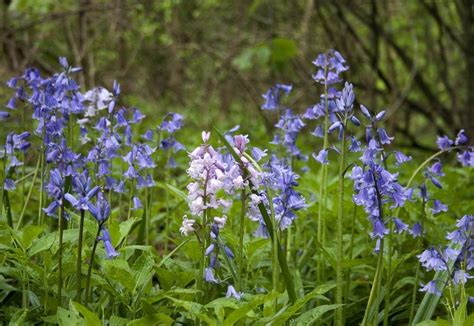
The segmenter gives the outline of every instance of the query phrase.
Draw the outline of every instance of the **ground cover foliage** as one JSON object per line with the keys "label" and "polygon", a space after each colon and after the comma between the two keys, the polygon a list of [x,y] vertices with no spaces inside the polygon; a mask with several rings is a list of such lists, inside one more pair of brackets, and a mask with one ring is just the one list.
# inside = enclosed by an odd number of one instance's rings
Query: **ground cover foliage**
{"label": "ground cover foliage", "polygon": [[470,273],[474,265],[474,233],[472,169],[474,156],[467,130],[454,130],[431,141],[439,150],[432,153],[401,150],[383,126],[387,123],[384,110],[356,104],[357,88],[350,83],[350,68],[341,53],[334,50],[315,56],[312,79],[320,100],[294,111],[287,107],[292,94],[292,84],[277,84],[261,95],[261,111],[276,123],[273,136],[246,128],[247,115],[241,117],[241,126],[214,125],[213,129],[203,131],[185,127],[187,121],[200,118],[172,112],[159,119],[134,107],[124,107],[119,82],[89,90],[80,88],[74,77],[81,69],[70,65],[66,58],[60,58],[55,75],[42,74],[34,67],[7,81],[11,97],[0,114],[5,130],[2,145],[2,179],[0,245],[0,319],[17,325],[22,323],[139,325],[162,324],[258,325],[359,324],[440,324],[471,325],[474,321],[471,302],[474,295]]}

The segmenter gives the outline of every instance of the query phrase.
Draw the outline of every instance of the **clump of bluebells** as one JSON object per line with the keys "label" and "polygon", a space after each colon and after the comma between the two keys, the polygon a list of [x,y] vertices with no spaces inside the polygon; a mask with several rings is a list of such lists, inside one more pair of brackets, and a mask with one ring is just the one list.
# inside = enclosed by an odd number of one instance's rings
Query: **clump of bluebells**
{"label": "clump of bluebells", "polygon": [[[377,126],[377,124],[384,116],[386,112],[383,111],[373,116],[365,106],[361,105],[361,111],[364,116],[369,122],[366,129],[366,139],[367,145],[364,146],[362,155],[360,158],[361,164],[355,165],[352,169],[351,178],[354,182],[354,191],[353,200],[355,204],[363,207],[372,225],[371,237],[378,240],[376,250],[378,250],[379,240],[385,237],[389,232],[387,225],[391,217],[388,213],[385,205],[389,204],[388,210],[404,206],[405,202],[411,198],[413,191],[412,189],[403,187],[398,181],[398,173],[392,173],[387,170],[387,155],[384,149],[384,145],[390,144],[393,140],[383,128]],[[396,215],[393,219],[397,233],[407,230],[407,225]],[[398,153],[395,157],[398,165],[408,161],[405,155]]]}
{"label": "clump of bluebells", "polygon": [[423,267],[428,271],[444,271],[448,273],[449,277],[446,281],[438,279],[434,279],[421,287],[420,291],[426,292],[438,295],[442,295],[442,290],[448,283],[452,283],[457,286],[465,286],[469,279],[474,277],[470,273],[474,268],[474,215],[466,215],[456,221],[456,229],[447,234],[446,238],[450,243],[443,248],[431,247],[422,252],[418,257]]}
{"label": "clump of bluebells", "polygon": [[[52,228],[59,227],[54,239],[59,245],[56,281],[58,287],[51,287],[46,279],[46,297],[52,294],[58,299],[57,307],[64,309],[63,300],[71,291],[60,291],[74,283],[77,287],[75,301],[91,310],[99,304],[120,302],[119,307],[128,307],[127,318],[154,315],[154,306],[163,304],[164,300],[151,303],[158,292],[182,307],[192,307],[183,314],[175,309],[171,316],[183,324],[190,315],[196,321],[212,310],[207,305],[212,293],[235,299],[217,313],[221,315],[229,310],[246,309],[261,298],[243,293],[264,292],[267,261],[263,258],[255,268],[245,256],[257,256],[268,249],[268,240],[250,240],[249,235],[271,239],[273,293],[263,294],[264,302],[246,310],[246,317],[251,318],[264,311],[266,323],[279,323],[289,309],[307,316],[305,308],[296,303],[294,275],[299,277],[301,294],[312,284],[338,283],[333,296],[336,304],[335,324],[341,325],[349,318],[340,307],[355,304],[350,293],[346,293],[344,281],[355,276],[343,262],[359,260],[352,248],[355,244],[356,215],[354,210],[350,255],[344,243],[347,216],[344,180],[348,171],[353,184],[352,202],[362,208],[371,225],[369,235],[374,240],[379,259],[366,310],[378,313],[384,278],[382,271],[387,271],[384,318],[388,324],[391,289],[390,281],[397,275],[386,262],[405,253],[403,248],[382,248],[394,234],[411,233],[420,247],[430,231],[425,228],[425,210],[430,212],[429,219],[449,210],[444,199],[433,198],[430,187],[443,188],[443,164],[438,155],[453,152],[463,167],[474,166],[474,152],[463,129],[454,140],[444,135],[436,140],[440,151],[415,171],[423,172],[422,182],[412,189],[411,180],[404,186],[396,169],[403,168],[413,157],[393,149],[393,138],[381,125],[385,112],[373,113],[362,105],[356,110],[354,86],[340,77],[349,67],[339,52],[332,50],[318,56],[313,63],[317,70],[312,79],[324,90],[318,102],[301,114],[281,103],[292,93],[292,85],[276,84],[264,94],[261,109],[276,114],[275,133],[269,150],[251,146],[248,135],[238,134],[238,126],[226,132],[222,139],[224,147],[211,146],[211,132],[202,131],[202,144],[189,153],[187,208],[179,229],[183,236],[195,236],[200,250],[199,268],[195,278],[199,304],[190,305],[183,299],[193,285],[187,275],[177,274],[176,284],[186,277],[185,289],[166,289],[166,277],[157,272],[178,264],[180,251],[187,242],[176,244],[167,237],[163,249],[159,240],[150,240],[150,235],[160,227],[150,224],[152,215],[166,214],[166,232],[175,225],[168,225],[172,199],[153,196],[155,186],[173,187],[176,197],[183,197],[178,187],[167,183],[168,173],[178,175],[180,171],[175,157],[186,148],[175,136],[184,127],[184,117],[178,113],[167,113],[153,130],[142,128],[146,117],[138,108],[122,106],[120,83],[114,82],[110,91],[103,87],[83,91],[74,78],[79,69],[70,65],[65,58],[60,58],[61,72],[48,77],[42,76],[38,69],[30,68],[21,76],[7,82],[14,94],[0,113],[0,120],[8,121],[18,107],[30,109],[35,124],[32,133],[39,140],[38,167],[33,176],[39,175],[38,224],[43,225],[43,214],[52,218],[45,220]],[[446,237],[448,244],[443,247],[430,247],[417,256],[426,272],[437,271],[449,277],[435,279],[423,285],[420,291],[441,295],[446,286],[464,294],[474,266],[474,215],[464,215]],[[23,236],[14,229],[23,226],[23,214],[15,224],[7,196],[29,176],[21,169],[37,145],[29,131],[8,132],[0,154],[3,161],[2,204],[7,210],[9,228],[6,238]],[[321,235],[327,231],[320,217],[329,222],[334,217],[327,202],[333,152],[339,159],[339,191],[332,202],[338,203],[336,249]],[[301,177],[296,171],[310,156],[318,162],[320,194],[315,205],[308,205],[300,189]],[[317,241],[319,248],[297,248],[304,256],[292,256],[291,240],[298,245],[307,243],[296,237],[314,230],[301,230],[303,210],[312,218],[312,207],[318,208]],[[318,122],[311,134],[324,140],[307,153],[297,144],[312,119]],[[21,279],[18,284],[11,282],[12,289],[23,295],[23,309],[27,309],[35,295],[35,281],[24,285]],[[422,214],[413,221],[399,209],[417,198],[422,200]],[[75,241],[68,256],[77,255],[76,278],[63,266],[62,257]],[[131,282],[128,276],[135,263],[139,270],[138,277]],[[365,128],[365,139],[358,139],[356,127]],[[156,268],[154,248],[164,257]],[[284,281],[287,294],[275,296]],[[317,270],[304,262],[317,260]],[[239,216],[232,207],[237,201],[241,211]],[[323,275],[334,266],[337,275]],[[5,255],[6,273],[12,264]],[[350,156],[359,157],[356,162],[348,164]],[[145,246],[127,246],[133,240]],[[122,209],[123,198],[128,202],[128,209]],[[395,242],[415,240],[399,237]],[[324,263],[334,255],[334,264]],[[140,302],[148,302],[146,308],[138,306]],[[420,279],[416,271],[416,291]],[[109,271],[120,273],[116,279]],[[96,256],[97,249],[102,248],[102,254]],[[247,280],[248,275],[256,276],[254,280]],[[248,219],[256,223],[249,228]],[[137,284],[149,276],[144,285]],[[87,275],[84,286],[81,277]],[[166,213],[161,205],[165,201]],[[415,292],[412,307],[416,304]]]}

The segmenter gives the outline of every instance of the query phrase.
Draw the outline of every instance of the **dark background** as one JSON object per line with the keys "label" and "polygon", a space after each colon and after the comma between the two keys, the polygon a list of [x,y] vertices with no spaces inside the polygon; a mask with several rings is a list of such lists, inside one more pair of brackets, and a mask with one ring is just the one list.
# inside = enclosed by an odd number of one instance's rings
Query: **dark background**
{"label": "dark background", "polygon": [[344,77],[355,84],[357,100],[374,110],[387,109],[389,113],[388,128],[404,145],[422,148],[433,148],[435,134],[443,133],[453,136],[463,127],[472,136],[474,115],[474,3],[470,0],[412,1],[408,0],[370,1],[340,1],[318,0],[292,1],[261,0],[225,1],[212,0],[194,1],[69,0],[15,1],[3,0],[1,4],[0,39],[0,101],[6,105],[10,94],[4,83],[12,76],[20,74],[28,66],[36,66],[47,74],[59,70],[58,57],[65,56],[76,65],[85,68],[78,78],[84,88],[102,85],[110,89],[114,78],[122,84],[125,104],[138,106],[157,121],[166,111],[176,111],[186,114],[189,124],[204,128],[217,124],[228,126],[238,123],[249,129],[264,125],[271,129],[272,122],[258,109],[262,102],[261,94],[275,82],[292,83],[295,90],[290,100],[292,107],[300,113],[317,101],[320,91],[310,77],[316,71],[311,62],[320,53],[332,48],[338,49],[351,65]]}

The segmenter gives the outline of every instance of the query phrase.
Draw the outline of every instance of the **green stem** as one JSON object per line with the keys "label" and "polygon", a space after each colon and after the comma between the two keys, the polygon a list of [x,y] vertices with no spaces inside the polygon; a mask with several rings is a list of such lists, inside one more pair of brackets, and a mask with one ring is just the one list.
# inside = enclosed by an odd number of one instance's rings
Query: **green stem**
{"label": "green stem", "polygon": [[60,211],[58,224],[59,228],[59,240],[58,261],[58,306],[62,306],[62,286],[63,282],[62,275],[62,270],[63,248],[63,243],[64,221],[64,212],[65,214],[64,205],[64,199],[63,197],[61,203],[60,207]]}
{"label": "green stem", "polygon": [[[325,212],[327,201],[327,178],[328,168],[326,164],[323,164],[321,171],[321,181],[319,191],[319,205],[318,209],[317,232],[317,239],[320,244],[324,246],[324,234],[325,223],[323,219],[323,212]],[[326,149],[328,146],[328,132],[327,132],[329,124],[328,99],[327,101],[328,89],[327,85],[325,82],[324,89],[325,113],[323,129],[324,136],[323,141],[323,149]],[[317,263],[317,280],[319,284],[322,280],[322,255]],[[327,67],[325,73],[327,76]]]}
{"label": "green stem", "polygon": [[83,237],[84,221],[85,211],[81,209],[80,212],[79,237],[78,242],[77,267],[76,271],[77,275],[77,284],[76,301],[80,303],[81,303],[82,281],[81,283],[82,275],[82,253]]}
{"label": "green stem", "polygon": [[[339,203],[337,223],[337,251],[336,274],[336,304],[343,304],[343,295],[344,287],[343,280],[344,276],[343,272],[342,263],[344,258],[343,245],[343,224],[344,202],[344,180],[346,143],[345,134],[345,130],[344,128],[342,134],[341,147],[341,151],[339,171]],[[343,307],[338,307],[335,312],[335,317],[336,325],[343,325]],[[345,120],[343,125],[343,126],[347,125]]]}
{"label": "green stem", "polygon": [[[165,227],[165,244],[164,248],[165,252],[168,252],[168,247],[170,236],[171,227],[170,225],[171,217],[170,219],[169,198],[169,192],[168,187],[165,187],[165,204],[166,208]],[[169,169],[165,166],[164,178],[163,183],[164,181],[165,185],[168,180]],[[169,160],[170,160],[171,150],[169,150],[167,154],[167,158],[166,165]]]}
{"label": "green stem", "polygon": [[38,208],[38,225],[42,225],[43,223],[43,219],[44,213],[42,207],[43,209],[43,191],[44,187],[45,167],[45,154],[44,145],[45,131],[45,127],[43,127],[42,134],[41,142],[40,155],[40,169],[41,173],[40,184],[39,203]]}
{"label": "green stem", "polygon": [[93,248],[91,254],[86,281],[85,301],[86,305],[89,302],[90,282],[93,264],[96,251],[99,240],[102,224],[99,224],[97,234],[95,238]]}
{"label": "green stem", "polygon": [[13,228],[13,222],[11,208],[9,197],[9,193],[8,191],[4,189],[3,192],[3,201],[6,214],[7,222],[10,227]]}
{"label": "green stem", "polygon": [[[379,253],[376,271],[373,282],[371,291],[369,297],[363,320],[362,325],[367,325],[367,323],[371,321],[372,316],[377,316],[378,313],[380,288],[383,270],[384,241],[382,237],[380,240]],[[383,212],[382,199],[377,183],[377,179],[375,173],[372,173],[373,179],[374,187],[376,191],[377,201],[379,212],[379,217],[382,222],[384,217]]]}
{"label": "green stem", "polygon": [[383,267],[383,252],[384,240],[380,238],[380,243],[379,250],[377,266],[376,271],[374,278],[374,282],[373,282],[367,305],[361,325],[367,325],[369,321],[368,320],[369,316],[372,314],[370,310],[375,309],[374,304],[378,299],[378,294],[380,285],[381,275]]}
{"label": "green stem", "polygon": [[244,238],[245,224],[246,202],[246,192],[244,187],[241,192],[241,211],[240,218],[239,241],[239,278],[238,291],[242,291],[243,287],[243,254]]}
{"label": "green stem", "polygon": [[[353,252],[355,236],[355,225],[357,210],[357,206],[358,205],[354,204],[353,209],[353,211],[351,223],[351,237],[348,256],[349,259],[353,259]],[[346,275],[346,295],[345,293],[346,298],[348,298],[350,290],[351,282],[351,268],[349,267],[347,272]]]}
{"label": "green stem", "polygon": [[[204,303],[205,299],[204,284],[204,272],[206,263],[206,259],[205,252],[207,248],[209,242],[208,241],[209,235],[207,223],[208,224],[207,218],[208,210],[207,208],[203,210],[202,223],[202,233],[200,265],[200,271],[197,282],[198,289],[200,292],[200,303]],[[209,171],[207,171],[205,180],[204,184],[203,201],[204,208],[207,203],[207,187],[209,176]]]}

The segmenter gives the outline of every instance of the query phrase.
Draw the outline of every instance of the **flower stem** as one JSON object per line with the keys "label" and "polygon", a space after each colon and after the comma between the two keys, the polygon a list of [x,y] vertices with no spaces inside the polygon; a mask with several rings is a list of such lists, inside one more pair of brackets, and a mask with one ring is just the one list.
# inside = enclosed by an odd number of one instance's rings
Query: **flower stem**
{"label": "flower stem", "polygon": [[[384,243],[384,239],[380,237],[380,242],[378,258],[377,266],[368,301],[363,320],[361,325],[366,325],[371,322],[370,318],[374,315],[378,315],[379,300],[380,284],[382,279],[383,267]],[[376,192],[378,208],[379,212],[379,217],[383,222],[383,213],[382,198],[378,187],[377,180],[375,173],[372,173],[373,177],[373,181]]]}
{"label": "flower stem", "polygon": [[[204,284],[204,272],[205,268],[206,260],[205,252],[209,242],[208,241],[209,234],[207,225],[208,223],[207,218],[208,210],[206,207],[203,211],[202,224],[202,233],[200,265],[200,271],[197,282],[197,286],[200,293],[200,303],[204,303],[205,299]],[[205,180],[204,184],[203,195],[203,202],[204,208],[207,204],[207,186],[209,178],[209,171],[207,171]]]}
{"label": "flower stem", "polygon": [[243,287],[243,252],[244,240],[245,222],[246,200],[246,192],[244,187],[241,192],[241,211],[240,218],[239,241],[239,278],[238,291],[242,291]]}
{"label": "flower stem", "polygon": [[59,240],[58,261],[58,306],[62,306],[62,286],[63,282],[62,277],[62,269],[63,243],[64,221],[64,212],[65,214],[64,205],[64,199],[62,195],[62,199],[61,201],[59,219],[58,223],[59,229]]}
{"label": "flower stem", "polygon": [[90,283],[90,282],[93,264],[96,251],[99,240],[102,224],[99,224],[98,227],[97,235],[96,235],[90,259],[89,264],[86,282],[85,301],[86,305],[89,301]]}
{"label": "flower stem", "polygon": [[[319,191],[319,205],[318,209],[317,230],[317,239],[320,244],[324,247],[324,232],[325,224],[323,218],[323,212],[325,212],[327,201],[327,178],[328,168],[326,164],[323,164],[321,171],[321,181]],[[325,82],[324,89],[325,113],[323,131],[324,135],[323,142],[323,149],[326,149],[328,146],[328,132],[327,132],[329,123],[328,100],[327,101],[328,89],[327,85]],[[317,279],[318,283],[322,281],[322,256],[318,259],[317,268]],[[327,76],[327,67],[325,73]]]}
{"label": "flower stem", "polygon": [[79,237],[78,242],[77,267],[77,286],[76,301],[80,303],[81,303],[82,281],[81,283],[82,275],[82,251],[83,237],[84,221],[85,211],[81,209],[80,212]]}
{"label": "flower stem", "polygon": [[[343,304],[343,293],[344,289],[343,278],[344,278],[342,264],[344,258],[343,241],[343,224],[344,202],[344,180],[346,143],[345,134],[345,128],[342,132],[341,149],[340,163],[339,172],[339,203],[337,223],[337,251],[336,274],[336,304]],[[343,325],[344,321],[343,316],[343,307],[338,307],[335,312],[335,325]],[[344,120],[344,127],[346,123]]]}
{"label": "flower stem", "polygon": [[[380,238],[380,244],[376,271],[369,298],[365,312],[363,320],[361,325],[366,325],[370,324],[368,320],[369,316],[371,315],[371,311],[377,307],[373,307],[374,304],[379,305],[375,303],[378,301],[379,290],[383,265],[384,240]],[[377,313],[377,311],[374,312]]]}
{"label": "flower stem", "polygon": [[38,210],[38,225],[42,225],[43,223],[43,198],[45,171],[45,154],[44,145],[45,131],[45,127],[43,127],[42,130],[41,146],[40,151],[40,169],[41,173],[40,184],[39,201]]}

